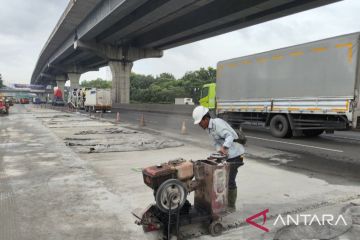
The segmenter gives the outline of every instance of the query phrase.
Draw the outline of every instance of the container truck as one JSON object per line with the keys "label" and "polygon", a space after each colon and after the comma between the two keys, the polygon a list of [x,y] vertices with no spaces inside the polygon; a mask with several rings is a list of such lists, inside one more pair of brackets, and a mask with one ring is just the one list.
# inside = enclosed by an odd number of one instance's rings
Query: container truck
{"label": "container truck", "polygon": [[111,89],[99,89],[91,88],[93,89],[86,90],[85,93],[85,100],[84,104],[86,112],[87,111],[94,111],[94,112],[99,110],[105,112],[111,110],[112,106],[111,95]]}
{"label": "container truck", "polygon": [[19,104],[29,104],[30,103],[29,98],[20,98],[19,102],[21,103]]}
{"label": "container truck", "polygon": [[8,103],[6,102],[5,98],[1,97],[0,98],[0,113],[4,114],[8,114],[9,113],[9,109],[10,107]]}
{"label": "container truck", "polygon": [[63,94],[60,88],[58,87],[54,87],[54,97],[52,101],[52,105],[55,106],[64,106],[65,104],[63,97]]}
{"label": "container truck", "polygon": [[239,127],[242,123],[270,128],[272,135],[279,138],[290,137],[295,133],[301,133],[306,136],[317,136],[324,132],[331,133],[337,130],[345,130],[353,128],[360,128],[360,114],[359,91],[360,80],[359,69],[359,52],[360,32],[280,49],[253,55],[222,61],[217,64],[217,76],[216,83],[204,85],[202,89],[200,104],[215,110],[219,116],[229,121],[235,127]]}
{"label": "container truck", "polygon": [[40,98],[39,97],[36,97],[32,98],[32,103],[35,104],[41,104],[42,102]]}
{"label": "container truck", "polygon": [[175,105],[194,105],[194,103],[192,98],[175,98]]}

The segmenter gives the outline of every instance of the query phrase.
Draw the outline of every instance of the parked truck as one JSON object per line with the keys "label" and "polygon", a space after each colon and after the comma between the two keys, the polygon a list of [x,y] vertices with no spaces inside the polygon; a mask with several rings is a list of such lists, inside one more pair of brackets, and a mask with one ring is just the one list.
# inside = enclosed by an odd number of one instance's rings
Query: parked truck
{"label": "parked truck", "polygon": [[360,106],[359,99],[360,71],[359,53],[360,33],[354,33],[323,40],[233,59],[219,62],[217,66],[217,78],[216,83],[203,85],[200,104],[215,110],[219,116],[228,120],[235,128],[244,123],[259,126],[269,127],[273,137],[291,137],[293,133],[300,132],[307,136],[316,136],[321,134],[325,131],[330,133],[336,130],[345,130],[353,128],[360,128]]}
{"label": "parked truck", "polygon": [[194,103],[192,98],[175,98],[175,105],[194,105]]}
{"label": "parked truck", "polygon": [[63,97],[63,93],[59,87],[54,87],[54,96],[52,101],[52,105],[55,106],[64,106],[65,104]]}
{"label": "parked truck", "polygon": [[111,89],[99,89],[91,88],[93,89],[86,90],[85,93],[85,100],[84,104],[86,112],[87,111],[92,111],[96,112],[97,111],[101,111],[105,112],[111,110],[112,106],[111,95]]}
{"label": "parked truck", "polygon": [[6,100],[5,98],[0,96],[0,113],[4,114],[8,114],[9,112],[10,105],[9,104]]}

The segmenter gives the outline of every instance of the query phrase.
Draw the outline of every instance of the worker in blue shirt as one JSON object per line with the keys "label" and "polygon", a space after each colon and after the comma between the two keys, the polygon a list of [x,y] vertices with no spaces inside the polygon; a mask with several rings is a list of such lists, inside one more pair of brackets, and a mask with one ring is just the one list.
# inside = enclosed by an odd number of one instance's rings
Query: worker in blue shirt
{"label": "worker in blue shirt", "polygon": [[207,130],[208,134],[212,137],[216,151],[228,156],[228,160],[226,161],[230,163],[230,168],[228,188],[228,207],[230,211],[235,211],[236,209],[237,188],[236,181],[236,177],[238,172],[238,168],[243,165],[243,155],[245,152],[243,145],[233,141],[238,138],[238,136],[234,129],[225,121],[223,119],[217,118],[211,119],[208,108],[201,106],[197,106],[193,111],[194,124],[198,124],[205,130]]}

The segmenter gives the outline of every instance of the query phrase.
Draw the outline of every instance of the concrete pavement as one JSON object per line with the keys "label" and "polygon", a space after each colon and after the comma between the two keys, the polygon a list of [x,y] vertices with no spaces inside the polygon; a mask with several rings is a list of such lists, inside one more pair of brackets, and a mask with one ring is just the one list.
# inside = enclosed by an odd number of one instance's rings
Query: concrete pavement
{"label": "concrete pavement", "polygon": [[[312,138],[296,137],[289,139],[280,139],[272,137],[267,129],[244,126],[244,130],[248,138],[247,151],[250,156],[257,160],[269,164],[296,171],[302,171],[310,176],[324,178],[323,173],[336,177],[351,179],[359,179],[360,163],[359,153],[360,141],[360,132],[347,131],[345,132],[335,132],[335,134],[322,134],[321,136]],[[209,146],[209,138],[206,133],[200,127],[193,125],[191,116],[165,114],[144,112],[128,111],[123,110],[119,113],[121,121],[127,123],[138,124],[141,114],[144,114],[147,127],[162,132],[167,135],[180,138],[202,147]],[[102,116],[113,121],[116,117],[116,113],[107,113]],[[183,120],[186,123],[187,135],[180,135]],[[334,181],[332,176],[328,181]]]}
{"label": "concrete pavement", "polygon": [[[141,228],[133,223],[135,219],[131,215],[131,210],[138,207],[144,207],[154,201],[151,190],[143,184],[140,168],[181,157],[195,160],[204,158],[213,150],[205,134],[196,140],[192,136],[195,132],[182,136],[177,129],[164,132],[153,130],[150,121],[145,129],[129,122],[116,124],[89,118],[80,114],[58,112],[53,110],[35,108],[31,105],[16,105],[9,116],[0,117],[0,179],[1,196],[0,201],[0,239],[157,239],[157,234],[144,234]],[[325,239],[355,239],[358,234],[358,208],[360,189],[357,177],[346,177],[330,172],[312,172],[294,167],[285,167],[291,162],[303,160],[296,158],[297,154],[275,148],[249,145],[254,141],[250,139],[248,148],[251,155],[247,155],[245,165],[239,169],[237,212],[228,216],[224,220],[227,231],[218,239],[287,239],[302,236]],[[328,235],[320,235],[319,228],[295,228],[274,223],[278,214],[292,214],[343,214],[348,224],[330,227],[321,225],[320,229],[326,229]],[[92,144],[104,143],[105,139],[111,139],[108,144],[120,142],[129,135],[135,135],[133,131],[138,132],[145,145],[149,144],[149,148],[124,148],[119,151],[98,152],[92,153],[80,150],[76,145],[65,146],[75,138],[87,138],[84,142]],[[246,223],[245,219],[268,208],[266,226],[270,232],[265,232]],[[204,239],[213,239],[204,228],[192,227],[182,229],[182,233],[186,238],[197,237]],[[151,144],[153,138],[160,138],[166,141],[180,142],[181,144],[160,148]],[[83,131],[90,133],[85,135],[76,134]],[[166,130],[167,122],[161,122]],[[339,167],[338,172],[344,171]]]}

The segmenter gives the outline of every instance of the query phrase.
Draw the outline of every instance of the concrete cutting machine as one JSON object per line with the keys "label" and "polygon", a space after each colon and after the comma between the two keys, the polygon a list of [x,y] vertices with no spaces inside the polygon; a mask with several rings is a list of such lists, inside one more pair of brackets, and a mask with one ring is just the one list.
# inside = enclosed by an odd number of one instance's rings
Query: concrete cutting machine
{"label": "concrete cutting machine", "polygon": [[[137,209],[133,211],[133,215],[138,219],[135,223],[143,226],[144,232],[163,230],[164,239],[170,239],[171,236],[179,236],[179,227],[185,225],[196,223],[208,223],[210,235],[217,236],[222,233],[223,227],[221,220],[226,214],[228,190],[229,165],[226,161],[226,157],[217,153],[211,155],[207,160],[189,161],[182,159],[174,160],[158,165],[148,167],[142,170],[144,183],[153,190],[156,204],[152,204],[145,209]],[[194,191],[194,197],[193,206],[187,199],[188,194]]]}

